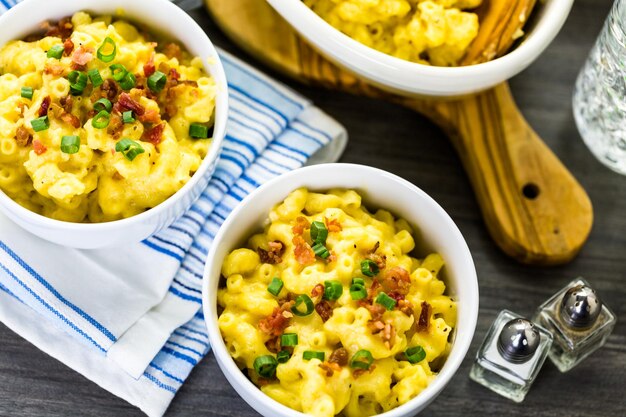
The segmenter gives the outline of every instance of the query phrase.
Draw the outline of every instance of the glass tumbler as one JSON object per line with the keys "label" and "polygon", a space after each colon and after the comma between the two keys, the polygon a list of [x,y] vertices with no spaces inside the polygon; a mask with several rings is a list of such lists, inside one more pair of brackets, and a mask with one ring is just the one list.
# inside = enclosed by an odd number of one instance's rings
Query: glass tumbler
{"label": "glass tumbler", "polygon": [[573,98],[573,106],[575,119],[582,138],[593,154],[605,165],[617,172],[626,175],[626,0],[616,0],[600,34],[589,56],[578,77]]}

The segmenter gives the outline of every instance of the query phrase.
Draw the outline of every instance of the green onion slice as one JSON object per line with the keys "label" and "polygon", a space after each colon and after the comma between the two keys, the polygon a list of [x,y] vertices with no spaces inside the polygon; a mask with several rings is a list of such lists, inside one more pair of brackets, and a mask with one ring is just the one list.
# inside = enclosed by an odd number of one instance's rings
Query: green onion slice
{"label": "green onion slice", "polygon": [[330,255],[329,251],[327,249],[324,245],[320,243],[315,243],[312,248],[316,256],[321,257],[319,258],[325,259],[329,257]]}
{"label": "green onion slice", "polygon": [[318,359],[323,362],[325,359],[325,354],[324,352],[314,351],[304,351],[303,354],[303,359],[306,360]]}
{"label": "green onion slice", "polygon": [[[292,313],[298,316],[302,317],[310,315],[314,310],[314,304],[310,297],[305,294],[303,294],[296,297],[295,301],[295,305],[291,309]],[[301,307],[304,303],[305,311],[302,311]]]}
{"label": "green onion slice", "polygon": [[86,87],[88,80],[88,76],[84,73],[77,71],[73,71],[68,75],[68,79],[70,83],[70,91],[72,95],[81,95]]}
{"label": "green onion slice", "polygon": [[352,279],[352,285],[358,285],[364,287],[365,287],[365,279],[356,277]]}
{"label": "green onion slice", "polygon": [[150,90],[157,93],[161,91],[165,87],[167,79],[166,75],[159,71],[154,72],[148,79],[148,86]]}
{"label": "green onion slice", "polygon": [[281,336],[281,346],[286,347],[293,347],[298,345],[298,335],[295,333],[286,333]]}
{"label": "green onion slice", "polygon": [[370,368],[374,361],[374,359],[370,351],[366,350],[358,350],[352,357],[350,361],[350,366],[353,368],[357,368],[367,370]]}
{"label": "green onion slice", "polygon": [[61,145],[60,147],[62,152],[68,154],[74,154],[78,152],[80,148],[80,136],[63,136],[61,141]]}
{"label": "green onion slice", "polygon": [[380,271],[378,265],[373,261],[368,259],[361,261],[361,271],[365,276],[372,277],[376,276]]}
{"label": "green onion slice", "polygon": [[290,359],[291,355],[291,354],[289,351],[285,350],[281,350],[277,355],[276,357],[279,364],[285,363]]}
{"label": "green onion slice", "polygon": [[119,141],[116,145],[115,150],[118,152],[122,152],[128,160],[132,161],[140,154],[144,153],[145,151],[142,146],[138,143],[132,140],[127,138],[123,138],[123,139]]}
{"label": "green onion slice", "polygon": [[350,287],[350,294],[352,299],[356,301],[356,300],[360,300],[366,298],[368,294],[367,291],[364,286],[363,286],[356,284],[352,284]]}
{"label": "green onion slice", "polygon": [[121,64],[114,64],[110,66],[111,74],[114,80],[119,82],[125,78],[128,72],[125,66]]}
{"label": "green onion slice", "polygon": [[105,110],[101,110],[92,120],[92,126],[97,129],[103,129],[107,128],[110,122],[111,114]]}
{"label": "green onion slice", "polygon": [[62,45],[53,45],[47,52],[47,56],[48,58],[61,59],[62,56],[64,51],[64,46]]}
{"label": "green onion slice", "polygon": [[109,100],[105,98],[100,99],[94,103],[93,107],[95,111],[99,112],[104,111],[110,112],[111,111],[113,106],[112,104]]}
{"label": "green onion slice", "polygon": [[95,68],[90,70],[87,73],[90,80],[94,88],[98,87],[104,83],[104,82],[98,69]]}
{"label": "green onion slice", "polygon": [[275,374],[276,369],[278,362],[274,356],[270,355],[266,355],[264,356],[260,356],[256,358],[253,365],[255,370],[261,377],[268,378],[273,378]]}
{"label": "green onion slice", "polygon": [[328,230],[325,226],[323,222],[318,221],[314,221],[311,225],[310,230],[311,239],[316,243],[324,245],[326,241],[328,234]]}
{"label": "green onion slice", "polygon": [[117,49],[115,42],[110,37],[106,37],[101,45],[97,51],[97,58],[106,63],[112,62],[116,55]]}
{"label": "green onion slice", "polygon": [[136,79],[135,75],[129,72],[126,75],[119,83],[122,88],[122,89],[127,91],[135,87],[136,83]]}
{"label": "green onion slice", "polygon": [[280,278],[276,277],[274,277],[271,281],[267,289],[268,292],[275,296],[278,296],[281,291],[283,287],[283,282]]}
{"label": "green onion slice", "polygon": [[380,292],[382,293],[379,293],[375,301],[377,303],[383,305],[388,311],[393,310],[396,304],[396,300],[387,295],[385,292]]}
{"label": "green onion slice", "polygon": [[193,138],[201,139],[205,139],[209,137],[209,128],[206,126],[200,124],[194,123],[193,122],[190,126],[189,131],[189,136]]}
{"label": "green onion slice", "polygon": [[133,116],[133,112],[131,111],[126,111],[125,113],[124,111],[122,115],[123,123],[127,123],[126,124],[135,122],[135,118]]}
{"label": "green onion slice", "polygon": [[31,120],[31,125],[34,131],[37,132],[43,131],[48,129],[49,127],[49,120],[47,115]]}
{"label": "green onion slice", "polygon": [[420,345],[409,348],[404,352],[407,359],[410,363],[415,364],[420,362],[425,359],[426,355],[425,351]]}
{"label": "green onion slice", "polygon": [[340,281],[332,280],[328,280],[324,282],[324,288],[325,286],[323,298],[327,300],[334,301],[340,298],[343,292],[343,286]]}
{"label": "green onion slice", "polygon": [[34,92],[32,87],[22,87],[21,90],[21,97],[29,99],[32,99],[33,95]]}

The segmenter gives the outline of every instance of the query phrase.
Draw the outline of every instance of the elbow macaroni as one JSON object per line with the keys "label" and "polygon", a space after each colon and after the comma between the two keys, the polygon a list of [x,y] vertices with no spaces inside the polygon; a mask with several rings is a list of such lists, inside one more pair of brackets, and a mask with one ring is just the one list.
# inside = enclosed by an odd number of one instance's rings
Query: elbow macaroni
{"label": "elbow macaroni", "polygon": [[483,0],[304,0],[305,4],[335,28],[367,46],[402,59],[424,64],[430,64],[438,66],[456,66],[463,57],[472,41],[477,37],[479,24],[478,17],[475,13],[461,11],[478,7]]}
{"label": "elbow macaroni", "polygon": [[[216,87],[212,78],[205,73],[200,59],[191,57],[186,51],[170,54],[129,23],[109,16],[94,17],[80,11],[71,17],[72,31],[69,35],[75,55],[66,53],[59,59],[46,56],[52,46],[64,45],[64,41],[53,34],[34,41],[13,40],[0,48],[0,189],[24,207],[50,218],[74,222],[105,222],[134,216],[160,204],[179,190],[196,172],[207,154],[211,141],[193,139],[189,132],[191,123],[210,125],[213,121]],[[142,119],[134,114],[135,121],[123,124],[117,134],[109,128],[95,128],[92,123],[95,112],[93,102],[107,93],[103,86],[94,88],[91,80],[81,95],[70,95],[69,72],[76,68],[84,73],[97,68],[104,81],[112,81],[111,64],[121,64],[137,78],[137,87],[127,92],[149,113],[158,115],[158,121]],[[148,94],[144,66],[152,59],[157,69],[168,72],[168,87],[160,94]],[[122,152],[115,152],[116,144],[121,138],[130,138],[146,151],[130,161]],[[49,129],[35,132],[30,122],[37,117],[46,97],[50,97]],[[113,61],[105,62],[97,57],[96,52],[107,36],[116,43],[116,55]],[[75,154],[63,153],[60,140],[65,136],[79,136],[81,149]],[[91,52],[92,58],[82,68],[73,61],[79,47]],[[146,140],[149,129],[162,123],[165,127],[158,141]],[[79,119],[80,127],[74,127],[63,115],[64,110]],[[22,87],[33,88],[32,99],[20,95]],[[108,96],[114,104],[123,90],[119,84],[116,97]],[[74,104],[63,106],[69,96]],[[181,81],[171,80],[176,73]],[[114,108],[112,113],[125,111]]]}
{"label": "elbow macaroni", "polygon": [[[431,254],[421,261],[409,255],[415,246],[410,225],[382,209],[373,214],[362,207],[360,195],[353,190],[332,190],[325,195],[298,188],[270,212],[270,222],[262,233],[254,235],[249,239],[247,247],[233,250],[225,259],[222,268],[225,284],[218,291],[218,304],[222,309],[218,323],[227,348],[240,367],[248,369],[248,374],[265,394],[295,410],[319,417],[331,417],[339,414],[352,417],[376,414],[393,409],[418,395],[436,376],[437,368],[450,350],[451,331],[456,324],[456,302],[445,293],[445,284],[437,277],[445,262],[438,254]],[[295,316],[285,309],[281,313],[289,317],[281,332],[298,334],[298,341],[288,361],[277,365],[274,378],[263,378],[255,371],[254,362],[257,357],[276,354],[272,337],[261,323],[281,308],[281,304],[299,294],[309,294],[318,303],[322,302],[314,288],[328,280],[339,281],[344,291],[333,304],[332,316],[324,319],[317,309],[307,316]],[[377,317],[393,330],[389,336],[372,330],[375,312],[373,301],[353,299],[349,288],[354,277],[363,278],[372,292],[381,281],[384,289],[387,271],[404,267],[411,281],[402,298],[415,309],[407,311],[395,308]],[[295,225],[303,217],[309,222],[325,222],[329,231],[325,244],[331,255],[327,260],[317,258],[303,265],[298,254]],[[339,348],[345,348],[351,356],[360,350],[369,350],[374,363],[367,371],[357,371],[346,364],[327,373],[328,358]],[[363,275],[360,264],[372,250],[387,260],[375,278]],[[269,262],[260,255],[270,242],[280,241],[285,247],[278,262]],[[424,359],[412,364],[404,354],[409,347],[421,346],[425,354]],[[274,277],[280,278],[284,285],[277,297],[270,293],[267,287]],[[302,354],[306,351],[324,352],[325,362],[318,359],[305,360]],[[418,328],[418,321],[425,309],[426,330]],[[334,223],[340,225],[339,230],[327,226]],[[309,232],[301,235],[311,242]]]}

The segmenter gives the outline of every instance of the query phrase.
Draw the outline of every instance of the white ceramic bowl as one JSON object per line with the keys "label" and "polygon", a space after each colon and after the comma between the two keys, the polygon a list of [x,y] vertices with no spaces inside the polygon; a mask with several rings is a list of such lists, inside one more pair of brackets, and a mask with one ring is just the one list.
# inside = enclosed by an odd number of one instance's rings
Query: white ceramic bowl
{"label": "white ceramic bowl", "polygon": [[217,234],[210,251],[204,273],[203,290],[203,307],[212,349],[219,365],[229,382],[247,403],[266,417],[283,417],[304,416],[266,396],[241,372],[227,350],[218,326],[217,305],[216,297],[223,260],[230,251],[238,247],[254,233],[261,230],[270,210],[292,191],[300,187],[323,191],[336,187],[354,189],[362,194],[365,207],[384,208],[405,219],[415,227],[418,256],[422,256],[434,250],[442,255],[446,263],[443,273],[448,292],[458,300],[458,321],[456,325],[452,350],[438,376],[421,394],[405,404],[379,416],[392,417],[406,417],[413,416],[425,407],[438,395],[453,376],[467,353],[475,330],[479,302],[477,278],[471,254],[458,228],[444,210],[424,192],[404,179],[387,172],[366,166],[347,164],[323,164],[297,170],[270,181],[252,193],[230,214]]}
{"label": "white ceramic bowl", "polygon": [[209,152],[199,169],[183,188],[164,202],[152,209],[130,218],[106,223],[90,224],[79,224],[53,220],[25,209],[0,191],[0,210],[21,227],[42,238],[65,246],[87,249],[139,242],[171,224],[178,218],[195,202],[207,185],[216,165],[224,136],[228,110],[228,94],[225,74],[216,50],[202,29],[182,10],[167,0],[76,0],[70,1],[26,0],[0,16],[0,46],[13,39],[20,39],[38,30],[41,23],[47,20],[57,20],[82,10],[98,15],[124,11],[125,17],[143,24],[181,43],[194,55],[201,57],[208,72],[216,81],[217,91],[215,114],[214,137]]}
{"label": "white ceramic bowl", "polygon": [[528,67],[545,49],[558,33],[565,21],[573,4],[573,0],[554,0],[538,1],[534,13],[535,25],[527,29],[529,32],[519,46],[501,58],[486,63],[463,67],[435,67],[410,62],[391,56],[370,48],[345,35],[328,24],[301,1],[289,0],[267,0],[304,38],[326,57],[371,83],[389,91],[405,95],[452,96],[458,96],[483,90],[507,80]]}

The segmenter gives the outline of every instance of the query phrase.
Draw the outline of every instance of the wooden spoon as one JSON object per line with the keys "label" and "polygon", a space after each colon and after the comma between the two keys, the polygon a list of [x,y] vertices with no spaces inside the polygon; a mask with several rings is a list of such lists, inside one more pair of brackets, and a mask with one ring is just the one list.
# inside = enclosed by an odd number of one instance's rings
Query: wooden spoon
{"label": "wooden spoon", "polygon": [[[515,104],[506,83],[482,93],[459,99],[442,101],[399,97],[376,89],[325,59],[308,45],[264,0],[204,0],[207,7],[222,30],[243,48],[269,65],[299,80],[333,89],[390,100],[413,109],[425,115],[442,127],[452,140],[469,175],[489,231],[503,251],[521,262],[538,265],[555,265],[570,261],[578,252],[588,237],[593,221],[593,213],[590,200],[582,187],[530,127]],[[487,59],[506,49],[505,30],[500,29],[493,37],[486,36],[481,32],[477,41],[489,46],[497,38],[502,40],[495,43],[495,53],[482,54],[474,52],[475,59]],[[515,6],[508,12],[506,7],[497,7],[502,1],[489,1],[497,11],[509,15],[508,21],[515,21],[515,10],[529,10]],[[496,27],[502,16],[493,19],[489,10],[483,18],[486,29]],[[516,4],[533,2],[520,0]]]}

